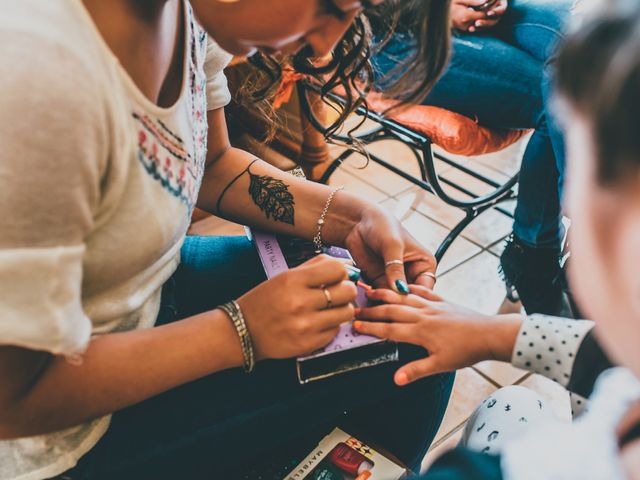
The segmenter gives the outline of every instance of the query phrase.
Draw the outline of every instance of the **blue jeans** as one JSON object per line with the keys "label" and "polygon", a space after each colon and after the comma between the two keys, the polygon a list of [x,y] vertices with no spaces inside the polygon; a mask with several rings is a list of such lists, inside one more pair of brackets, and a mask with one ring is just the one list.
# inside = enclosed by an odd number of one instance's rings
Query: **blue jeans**
{"label": "blue jeans", "polygon": [[[381,445],[414,468],[418,467],[439,427],[450,396],[454,374],[438,375],[404,388],[395,387],[392,380],[397,363],[356,371],[306,385],[298,385],[294,360],[261,362],[250,376],[239,369],[226,370],[170,391],[115,413],[109,431],[69,474],[72,479],[173,478],[236,479],[244,468],[279,457],[290,461],[300,460],[337,424],[368,441]],[[188,237],[182,250],[182,264],[164,288],[158,324],[167,323],[214,308],[218,305],[239,296],[266,279],[253,245],[245,237]],[[402,361],[407,362],[425,355],[424,350],[402,345],[400,353]]]}
{"label": "blue jeans", "polygon": [[[558,247],[562,233],[561,228],[560,201],[565,159],[563,139],[550,111],[554,50],[560,39],[574,0],[510,0],[508,10],[497,26],[482,33],[471,34],[455,33],[453,40],[451,62],[446,72],[426,99],[425,104],[441,107],[477,119],[484,126],[495,128],[520,129],[535,129],[522,160],[518,201],[515,214],[514,233],[525,243],[534,247]],[[413,39],[399,33],[376,58],[377,68],[383,74],[389,72],[405,57]]]}

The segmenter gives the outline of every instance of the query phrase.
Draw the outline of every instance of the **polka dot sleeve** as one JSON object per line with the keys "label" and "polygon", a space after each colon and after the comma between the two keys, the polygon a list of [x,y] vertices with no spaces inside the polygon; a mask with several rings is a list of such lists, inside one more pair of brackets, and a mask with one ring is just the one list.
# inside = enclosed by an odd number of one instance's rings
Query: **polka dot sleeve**
{"label": "polka dot sleeve", "polygon": [[538,315],[534,315],[525,319],[518,335],[512,358],[512,364],[517,367],[537,373],[549,378],[565,387],[569,384],[572,374],[576,356],[585,337],[594,326],[594,322],[583,320],[574,320]]}
{"label": "polka dot sleeve", "polygon": [[573,418],[575,418],[588,412],[589,400],[575,393],[570,392],[571,411]]}

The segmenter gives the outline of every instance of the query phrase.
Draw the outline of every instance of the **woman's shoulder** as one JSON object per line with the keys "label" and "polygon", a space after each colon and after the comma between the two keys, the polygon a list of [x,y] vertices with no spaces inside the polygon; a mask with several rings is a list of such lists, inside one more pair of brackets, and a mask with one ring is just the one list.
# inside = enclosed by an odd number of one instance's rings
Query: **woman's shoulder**
{"label": "woman's shoulder", "polygon": [[106,70],[114,67],[106,54],[81,0],[21,0],[17,2],[7,1],[2,2],[2,14],[0,20],[0,43],[3,47],[0,51],[0,67],[3,72],[1,83],[10,82],[43,92],[47,92],[51,98],[63,98],[68,102],[76,94],[90,90],[93,97],[105,84]]}
{"label": "woman's shoulder", "polygon": [[104,167],[109,146],[108,137],[113,117],[114,97],[109,95],[109,66],[100,55],[101,45],[91,38],[91,31],[82,15],[88,15],[79,0],[22,0],[18,1],[0,0],[1,13],[0,18],[0,93],[0,139],[4,149],[3,162],[12,162],[17,170],[28,168],[39,169],[46,161],[46,153],[67,152],[56,157],[56,168],[61,177],[77,169],[80,162],[95,172]]}

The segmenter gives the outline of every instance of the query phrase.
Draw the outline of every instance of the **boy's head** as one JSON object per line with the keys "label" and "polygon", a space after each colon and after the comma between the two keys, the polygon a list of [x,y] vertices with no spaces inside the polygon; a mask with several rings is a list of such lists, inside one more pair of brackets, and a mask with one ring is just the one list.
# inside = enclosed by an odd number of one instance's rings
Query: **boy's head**
{"label": "boy's head", "polygon": [[618,361],[632,368],[640,377],[640,259],[640,0],[610,0],[606,8],[567,38],[558,59],[558,90],[565,109],[568,160],[567,207],[572,220],[571,243],[572,254],[571,279],[578,300],[585,312],[600,323],[600,336],[611,355]]}

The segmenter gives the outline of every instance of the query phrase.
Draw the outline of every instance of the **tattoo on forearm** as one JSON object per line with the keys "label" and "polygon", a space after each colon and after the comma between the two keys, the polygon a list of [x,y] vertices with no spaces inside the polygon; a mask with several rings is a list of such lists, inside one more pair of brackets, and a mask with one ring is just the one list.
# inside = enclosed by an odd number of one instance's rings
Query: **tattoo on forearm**
{"label": "tattoo on forearm", "polygon": [[221,203],[228,190],[247,172],[250,177],[249,193],[253,201],[261,211],[265,213],[267,219],[271,219],[292,225],[295,225],[295,203],[294,198],[288,188],[289,186],[282,181],[272,177],[253,174],[250,169],[258,160],[256,159],[250,164],[225,187],[217,202],[216,211],[221,213]]}
{"label": "tattoo on forearm", "polygon": [[293,196],[288,190],[288,186],[280,180],[267,176],[262,176],[254,175],[249,170],[250,180],[249,192],[254,202],[265,214],[268,220],[271,217],[275,221],[280,221],[289,224],[294,225],[294,206],[295,204]]}

